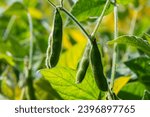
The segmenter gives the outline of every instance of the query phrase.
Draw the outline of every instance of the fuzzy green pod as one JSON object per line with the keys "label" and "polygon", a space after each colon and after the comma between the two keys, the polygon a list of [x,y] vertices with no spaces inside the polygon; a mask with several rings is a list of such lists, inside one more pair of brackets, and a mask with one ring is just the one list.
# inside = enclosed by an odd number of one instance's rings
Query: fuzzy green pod
{"label": "fuzzy green pod", "polygon": [[49,68],[55,67],[58,62],[61,51],[62,45],[62,38],[63,28],[63,24],[61,16],[57,8],[56,8],[55,12],[54,21],[53,30],[49,37],[48,44],[47,53],[46,62],[46,66]]}
{"label": "fuzzy green pod", "polygon": [[89,65],[89,54],[91,47],[90,43],[87,44],[82,57],[80,63],[79,61],[79,66],[77,70],[76,79],[76,83],[78,84],[82,82],[84,78]]}
{"label": "fuzzy green pod", "polygon": [[99,89],[103,91],[108,91],[108,86],[106,78],[103,72],[103,67],[101,58],[101,54],[98,48],[96,41],[96,40],[95,38],[92,42],[92,45],[90,53],[90,60],[92,69],[96,83]]}

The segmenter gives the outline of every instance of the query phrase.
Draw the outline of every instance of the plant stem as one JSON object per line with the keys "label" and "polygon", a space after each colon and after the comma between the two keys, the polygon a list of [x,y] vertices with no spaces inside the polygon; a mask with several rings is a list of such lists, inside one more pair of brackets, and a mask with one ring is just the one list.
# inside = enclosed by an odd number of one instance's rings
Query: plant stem
{"label": "plant stem", "polygon": [[25,67],[26,71],[26,75],[27,89],[26,88],[27,94],[27,99],[31,99],[32,100],[36,99],[35,95],[35,91],[33,86],[33,82],[34,80],[32,76],[32,65],[33,51],[33,28],[32,19],[30,14],[28,11],[27,15],[29,23],[30,37],[30,43],[29,58],[29,63],[27,59]]}
{"label": "plant stem", "polygon": [[137,18],[138,14],[138,11],[136,9],[135,12],[131,22],[130,30],[129,31],[129,35],[133,35],[134,31]]}
{"label": "plant stem", "polygon": [[90,36],[84,28],[79,22],[80,21],[76,21],[78,20],[70,13],[64,8],[62,7],[60,7],[60,11],[61,10],[67,14],[79,27],[88,38],[88,39],[91,43],[91,37]]}
{"label": "plant stem", "polygon": [[[113,88],[115,75],[116,67],[117,53],[117,49],[116,51],[117,47],[116,49],[117,45],[118,44],[114,44],[113,51],[112,65],[111,77],[111,81],[110,88]],[[115,40],[118,36],[118,8],[116,2],[114,4],[114,38]]]}
{"label": "plant stem", "polygon": [[107,0],[105,5],[101,14],[95,27],[93,33],[92,31],[91,37],[95,36],[96,33],[100,25],[105,13],[108,6],[110,2],[110,0]]}
{"label": "plant stem", "polygon": [[54,3],[49,0],[48,0],[49,4],[55,8],[57,8],[57,7]]}
{"label": "plant stem", "polygon": [[3,36],[3,40],[6,40],[9,34],[11,29],[12,29],[13,24],[14,24],[16,19],[16,15],[13,15],[10,19],[6,29]]}
{"label": "plant stem", "polygon": [[28,12],[27,14],[29,23],[30,37],[30,45],[29,58],[29,69],[31,69],[32,65],[33,49],[33,28],[32,19],[30,13]]}
{"label": "plant stem", "polygon": [[63,7],[63,4],[64,0],[61,0],[61,7]]}

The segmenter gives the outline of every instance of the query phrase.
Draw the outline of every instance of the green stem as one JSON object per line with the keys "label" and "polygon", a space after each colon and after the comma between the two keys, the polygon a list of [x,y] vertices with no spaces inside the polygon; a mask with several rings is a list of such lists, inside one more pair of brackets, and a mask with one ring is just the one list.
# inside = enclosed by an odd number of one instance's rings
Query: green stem
{"label": "green stem", "polygon": [[[114,44],[113,51],[112,65],[111,77],[111,81],[110,88],[113,88],[115,76],[116,67],[117,53],[117,49],[116,51],[117,44]],[[115,40],[118,36],[118,8],[116,3],[114,3],[114,38]]]}
{"label": "green stem", "polygon": [[89,34],[87,32],[79,22],[80,21],[76,21],[78,20],[70,13],[64,8],[62,7],[60,7],[60,11],[61,10],[67,14],[79,27],[88,38],[88,39],[91,43],[91,38]]}
{"label": "green stem", "polygon": [[48,0],[49,4],[55,8],[57,8],[57,7],[54,3],[49,0]]}
{"label": "green stem", "polygon": [[130,28],[129,33],[129,35],[133,35],[135,27],[138,14],[138,11],[136,10],[132,19]]}
{"label": "green stem", "polygon": [[32,65],[33,49],[33,28],[32,19],[30,13],[27,13],[29,23],[30,37],[30,45],[29,58],[29,69],[31,69]]}
{"label": "green stem", "polygon": [[101,14],[95,27],[93,33],[92,31],[91,37],[95,36],[96,33],[101,23],[107,8],[110,2],[110,0],[107,0],[105,5]]}
{"label": "green stem", "polygon": [[[55,8],[58,8],[69,16],[71,20],[73,20],[79,27],[87,37],[89,42],[91,42],[91,37],[84,28],[75,17],[64,8],[62,7],[58,7],[55,5],[49,0],[48,1],[50,4],[51,5]],[[61,2],[62,5],[63,0]]]}
{"label": "green stem", "polygon": [[6,40],[12,28],[13,24],[14,24],[16,19],[16,15],[13,15],[10,19],[6,29],[3,36],[3,40]]}
{"label": "green stem", "polygon": [[61,7],[63,7],[63,4],[64,0],[61,0]]}
{"label": "green stem", "polygon": [[29,57],[29,61],[28,63],[28,59],[25,63],[26,76],[27,80],[26,78],[27,87],[26,92],[27,90],[27,99],[31,99],[32,100],[36,99],[35,95],[35,91],[33,86],[33,82],[34,80],[32,76],[32,68],[31,70],[32,66],[33,50],[33,29],[32,18],[29,12],[28,11],[27,15],[29,23],[30,37],[30,44]]}

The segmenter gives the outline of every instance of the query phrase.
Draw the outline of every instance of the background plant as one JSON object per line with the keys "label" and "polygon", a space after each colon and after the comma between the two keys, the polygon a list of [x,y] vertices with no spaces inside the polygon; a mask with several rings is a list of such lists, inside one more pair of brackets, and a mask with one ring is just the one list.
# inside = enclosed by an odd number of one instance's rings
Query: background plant
{"label": "background plant", "polygon": [[[0,8],[0,75],[1,73],[0,82],[0,94],[1,99],[106,99],[108,94],[99,90],[94,81],[92,70],[88,67],[85,78],[81,84],[75,84],[76,69],[79,61],[80,61],[85,46],[87,42],[87,38],[77,26],[67,15],[62,12],[61,13],[64,23],[64,31],[63,36],[62,51],[59,62],[55,68],[51,69],[45,69],[45,64],[46,50],[48,45],[47,41],[48,41],[49,34],[52,30],[51,28],[53,24],[53,7],[49,6],[48,1],[27,1],[29,0],[12,1],[6,0],[8,1],[1,1]],[[112,2],[107,10],[104,17],[98,29],[95,34],[96,39],[102,53],[102,57],[104,69],[104,72],[109,81],[112,81],[108,78],[112,77],[112,61],[114,52],[111,45],[116,42],[118,43],[117,50],[117,55],[116,68],[115,70],[113,91],[120,99],[149,99],[149,76],[150,78],[149,71],[150,64],[149,55],[149,44],[150,40],[149,21],[150,0],[134,0],[127,1],[117,0],[118,12],[118,38],[114,41],[110,41],[115,38],[114,33],[114,12],[113,14],[114,5]],[[85,29],[89,35],[94,29],[98,19],[101,14],[106,2],[105,0],[92,0],[86,1],[82,0],[74,1],[69,0],[63,2],[64,8],[77,19],[77,20]],[[60,0],[56,1],[52,1],[56,6],[60,6]],[[38,69],[43,74],[44,78],[39,74]]]}

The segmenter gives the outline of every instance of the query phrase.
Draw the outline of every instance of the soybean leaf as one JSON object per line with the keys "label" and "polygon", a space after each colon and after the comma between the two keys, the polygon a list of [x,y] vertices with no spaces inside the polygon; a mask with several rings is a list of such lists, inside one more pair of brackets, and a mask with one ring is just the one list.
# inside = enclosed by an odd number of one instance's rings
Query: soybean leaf
{"label": "soybean leaf", "polygon": [[118,94],[121,89],[125,86],[130,79],[130,76],[124,76],[120,77],[115,80],[113,90],[115,94]]}
{"label": "soybean leaf", "polygon": [[87,100],[98,99],[99,91],[99,90],[96,85],[92,76],[91,72],[87,72],[86,76],[84,80],[81,84],[75,84],[75,79],[76,71],[69,68],[61,67],[55,67],[57,68],[49,69],[44,69],[40,70],[40,72],[45,78],[45,79],[49,81],[52,86],[59,94],[62,98],[67,100],[76,99],[85,99]]}
{"label": "soybean leaf", "polygon": [[129,61],[125,62],[125,63],[133,72],[137,74],[139,81],[146,85],[146,86],[150,86],[150,58],[146,57],[138,57],[140,58],[133,59]]}
{"label": "soybean leaf", "polygon": [[62,99],[58,94],[51,86],[48,81],[43,78],[41,78],[39,79],[34,82],[35,94],[38,100],[51,100],[58,99]]}
{"label": "soybean leaf", "polygon": [[125,63],[126,67],[127,66],[135,73],[139,76],[149,75],[150,77],[150,58],[146,57],[140,57],[133,59],[126,62]]}
{"label": "soybean leaf", "polygon": [[146,90],[145,89],[144,94],[142,98],[142,100],[150,100],[150,92]]}
{"label": "soybean leaf", "polygon": [[128,45],[133,46],[143,51],[144,53],[145,51],[145,55],[146,53],[149,57],[150,55],[150,44],[145,40],[139,37],[133,36],[123,35],[125,36],[121,36],[114,40],[108,42],[109,45],[111,45],[115,43],[121,44],[125,44]]}
{"label": "soybean leaf", "polygon": [[88,1],[84,0],[78,0],[74,6],[73,7],[71,13],[80,21],[84,21],[88,19],[90,17],[96,17],[100,15],[106,2],[106,0],[86,0]]}
{"label": "soybean leaf", "polygon": [[137,81],[133,82],[131,82],[125,85],[121,90],[118,95],[121,99],[128,100],[140,100],[143,96],[144,91],[146,88],[143,84]]}

